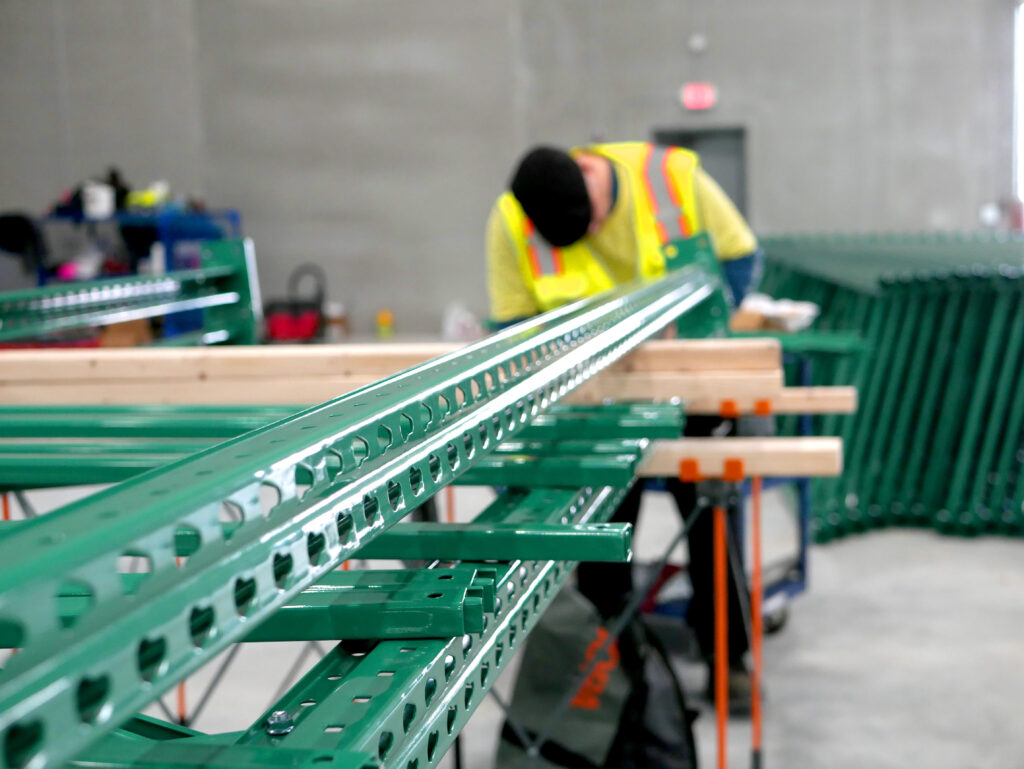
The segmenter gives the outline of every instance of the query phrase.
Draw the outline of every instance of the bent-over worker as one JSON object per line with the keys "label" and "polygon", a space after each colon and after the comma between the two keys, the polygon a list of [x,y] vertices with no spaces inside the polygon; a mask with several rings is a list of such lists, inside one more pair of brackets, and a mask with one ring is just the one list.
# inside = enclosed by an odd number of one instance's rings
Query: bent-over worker
{"label": "bent-over worker", "polygon": [[[487,276],[491,321],[501,327],[640,277],[656,278],[665,272],[662,248],[671,241],[707,232],[724,272],[728,298],[736,306],[757,281],[761,254],[749,226],[717,183],[701,169],[697,154],[682,148],[657,146],[643,141],[587,145],[567,151],[545,146],[534,147],[522,157],[511,178],[510,189],[501,195],[491,211],[486,234]],[[713,597],[712,518],[709,509],[697,517],[688,533],[689,571],[693,592],[687,617],[710,669],[713,650]],[[749,706],[749,677],[744,660],[748,645],[745,616],[748,601],[745,577],[732,568],[730,572],[729,609],[730,702],[739,707]],[[581,564],[578,575],[579,587],[607,619],[621,611],[633,586],[629,564]],[[694,485],[672,480],[666,484],[685,520],[698,504]],[[730,426],[715,418],[687,418],[686,435],[707,435],[726,431]],[[643,484],[638,481],[612,520],[636,522]],[[737,541],[737,511],[731,511],[732,545]],[[734,551],[729,559],[733,566],[741,562]]]}

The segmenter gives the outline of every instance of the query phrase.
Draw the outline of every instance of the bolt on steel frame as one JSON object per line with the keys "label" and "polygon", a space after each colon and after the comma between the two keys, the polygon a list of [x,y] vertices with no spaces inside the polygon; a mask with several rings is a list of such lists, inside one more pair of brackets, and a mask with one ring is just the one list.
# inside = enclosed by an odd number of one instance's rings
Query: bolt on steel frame
{"label": "bolt on steel frame", "polygon": [[[342,643],[282,699],[283,710],[303,713],[286,735],[269,735],[263,718],[242,736],[205,737],[134,715],[162,693],[235,642],[249,636],[365,546],[382,542],[387,529],[441,488],[482,467],[499,443],[516,436],[568,393],[679,316],[701,336],[724,319],[719,275],[701,264],[690,264],[655,283],[636,284],[561,308],[458,351],[138,477],[53,513],[22,523],[0,539],[0,632],[20,649],[0,674],[0,765],[6,769],[45,769],[78,760],[106,766],[192,764],[218,766],[303,765],[427,767],[435,763],[573,566],[570,562],[514,560],[500,564],[468,564],[477,576],[460,582],[462,613],[445,620],[465,626],[466,634],[448,640],[382,640],[365,653]],[[580,525],[607,519],[631,478],[620,488],[590,483],[562,497],[513,499],[510,514],[540,524]],[[140,574],[120,574],[117,561],[125,555],[145,564]],[[369,702],[336,731],[332,715]]]}

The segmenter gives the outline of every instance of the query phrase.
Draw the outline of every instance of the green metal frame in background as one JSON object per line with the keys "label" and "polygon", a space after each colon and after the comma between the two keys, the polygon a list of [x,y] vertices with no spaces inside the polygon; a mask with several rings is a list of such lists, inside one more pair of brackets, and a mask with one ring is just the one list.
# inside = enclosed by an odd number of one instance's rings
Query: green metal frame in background
{"label": "green metal frame in background", "polygon": [[49,338],[58,333],[192,310],[202,310],[203,324],[200,330],[160,340],[156,343],[177,345],[227,343],[252,344],[259,341],[262,312],[252,240],[205,241],[200,248],[202,266],[196,269],[176,271],[157,276],[131,276],[80,283],[55,285],[0,294],[0,343]]}
{"label": "green metal frame in background", "polygon": [[[693,263],[654,283],[636,284],[565,307],[430,362],[142,475],[55,512],[19,525],[0,539],[0,630],[21,648],[0,674],[0,765],[6,769],[48,769],[78,759],[92,766],[158,764],[258,765],[417,766],[433,765],[572,566],[548,561],[479,565],[494,572],[500,600],[488,616],[461,614],[468,628],[478,621],[483,632],[440,641],[382,641],[364,656],[340,647],[319,667],[338,665],[330,675],[305,679],[282,706],[303,718],[329,718],[321,697],[292,702],[304,686],[321,687],[331,705],[375,705],[352,711],[371,715],[337,733],[319,723],[273,737],[260,721],[238,743],[229,736],[185,738],[187,732],[139,720],[113,731],[170,687],[279,613],[440,489],[488,462],[501,442],[526,435],[527,426],[572,390],[670,322],[683,316],[702,334],[721,325],[719,276]],[[572,499],[517,499],[514,510],[534,523],[572,525],[600,522],[610,515],[623,491],[604,484],[571,489]],[[146,565],[129,592],[117,565],[125,559]],[[636,458],[645,446],[641,438],[612,448]],[[372,656],[392,676],[361,675]],[[197,547],[178,565],[182,536]],[[71,598],[83,611],[61,613]],[[139,740],[140,732],[171,738]]]}
{"label": "green metal frame in background", "polygon": [[820,541],[883,525],[926,525],[951,534],[970,535],[992,533],[1024,535],[1024,495],[1020,494],[1024,468],[1024,394],[1020,388],[1024,334],[1024,239],[1019,236],[959,233],[950,235],[798,236],[763,239],[769,258],[762,287],[773,296],[815,301],[822,309],[817,329],[861,333],[868,355],[815,360],[814,384],[855,384],[861,405],[855,416],[818,418],[818,430],[841,436],[847,449],[843,476],[814,482],[813,493],[815,535]]}

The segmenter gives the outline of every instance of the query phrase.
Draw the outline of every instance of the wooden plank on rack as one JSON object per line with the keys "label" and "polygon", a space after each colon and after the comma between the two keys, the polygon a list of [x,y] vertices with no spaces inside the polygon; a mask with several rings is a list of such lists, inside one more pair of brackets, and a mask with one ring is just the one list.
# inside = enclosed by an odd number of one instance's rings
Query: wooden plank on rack
{"label": "wooden plank on rack", "polygon": [[735,399],[749,401],[774,398],[783,389],[783,375],[780,369],[774,370],[742,372],[724,371],[693,373],[638,372],[622,374],[612,371],[605,372],[581,387],[570,396],[568,403],[600,403],[607,399],[631,401],[663,401],[675,398],[718,404],[725,399]]}
{"label": "wooden plank on rack", "polygon": [[[158,380],[128,379],[121,381],[8,382],[0,380],[0,404],[211,404],[296,405],[321,403],[376,381],[377,377],[360,376],[338,377],[296,377],[283,373],[277,378],[218,378],[203,380]],[[715,404],[722,398],[772,398],[781,390],[782,374],[777,370],[760,372],[650,373],[641,372],[622,374],[605,372],[581,388],[579,398],[574,392],[571,403],[599,403],[607,398],[622,400],[714,399]]]}
{"label": "wooden plank on rack", "polygon": [[[821,387],[784,387],[773,396],[764,395],[757,397],[746,396],[730,399],[738,412],[745,415],[759,413],[759,401],[766,401],[772,415],[795,414],[851,414],[857,410],[857,388],[847,386]],[[714,396],[709,397],[703,396],[684,400],[684,409],[687,414],[696,415],[720,415],[723,410],[723,398]]]}
{"label": "wooden plank on rack", "polygon": [[[42,350],[13,350],[0,352],[4,364],[0,369],[0,382],[167,380],[194,380],[296,377],[386,376],[458,349],[460,345],[440,342],[319,345],[241,346],[235,347]],[[780,347],[775,339],[657,340],[648,342],[613,368],[620,372],[640,372],[759,371],[777,369],[780,364]]]}
{"label": "wooden plank on rack", "polygon": [[687,438],[655,441],[651,451],[641,463],[638,473],[641,477],[678,477],[682,460],[689,459],[697,461],[699,472],[706,477],[721,477],[726,459],[741,459],[746,477],[819,477],[838,476],[842,471],[842,442],[837,437],[767,437],[763,438],[725,437],[721,438]]}

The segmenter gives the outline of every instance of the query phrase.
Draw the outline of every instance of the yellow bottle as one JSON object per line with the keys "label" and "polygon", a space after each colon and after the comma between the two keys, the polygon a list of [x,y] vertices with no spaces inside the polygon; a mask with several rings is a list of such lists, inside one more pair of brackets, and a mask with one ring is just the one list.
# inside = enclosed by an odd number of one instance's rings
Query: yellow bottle
{"label": "yellow bottle", "polygon": [[377,338],[384,339],[391,337],[394,332],[394,314],[388,309],[384,308],[379,310],[376,314],[376,328]]}

